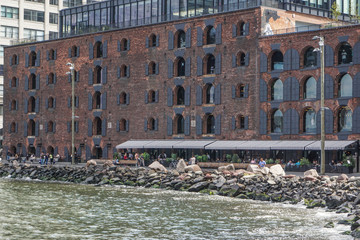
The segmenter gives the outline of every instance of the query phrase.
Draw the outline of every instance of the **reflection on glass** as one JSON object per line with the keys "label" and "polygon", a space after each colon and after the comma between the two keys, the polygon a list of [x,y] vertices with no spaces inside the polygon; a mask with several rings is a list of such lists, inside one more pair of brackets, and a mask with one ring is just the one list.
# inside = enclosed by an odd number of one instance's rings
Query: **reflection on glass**
{"label": "reflection on glass", "polygon": [[313,109],[309,109],[305,111],[304,126],[304,132],[307,133],[316,133],[316,114],[314,110]]}
{"label": "reflection on glass", "polygon": [[346,74],[341,78],[339,87],[340,97],[352,97],[352,79],[350,75],[348,74]]}
{"label": "reflection on glass", "polygon": [[339,132],[350,131],[352,131],[352,112],[349,108],[345,107],[343,107],[339,112],[339,117],[338,115],[339,121],[338,125],[339,129]]}
{"label": "reflection on glass", "polygon": [[283,84],[281,80],[280,79],[276,79],[278,80],[274,81],[271,91],[272,93],[271,100],[283,100]]}
{"label": "reflection on glass", "polygon": [[273,113],[272,118],[272,124],[271,122],[272,133],[282,133],[283,123],[283,115],[281,111],[279,110],[277,110]]}
{"label": "reflection on glass", "polygon": [[304,95],[304,99],[312,99],[316,98],[316,81],[314,77],[310,77],[307,81],[306,79]]}

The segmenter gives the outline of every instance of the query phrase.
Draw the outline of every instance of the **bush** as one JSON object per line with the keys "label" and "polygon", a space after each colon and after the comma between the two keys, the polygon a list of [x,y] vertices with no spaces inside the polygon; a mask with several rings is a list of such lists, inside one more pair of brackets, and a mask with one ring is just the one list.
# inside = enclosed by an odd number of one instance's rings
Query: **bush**
{"label": "bush", "polygon": [[169,163],[171,163],[173,160],[173,158],[166,158],[166,162]]}
{"label": "bush", "polygon": [[274,162],[274,161],[271,157],[270,159],[266,159],[265,163],[266,161],[266,164],[273,164]]}
{"label": "bush", "polygon": [[207,162],[208,160],[207,155],[203,154],[202,157],[202,162]]}
{"label": "bush", "polygon": [[142,155],[144,159],[144,161],[149,161],[150,159],[150,154],[146,152],[145,151]]}
{"label": "bush", "polygon": [[281,163],[280,159],[276,159],[275,162],[275,164],[280,164]]}
{"label": "bush", "polygon": [[196,157],[197,162],[201,162],[202,160],[202,156],[198,155],[194,156]]}
{"label": "bush", "polygon": [[120,154],[117,152],[116,151],[113,155],[113,159],[119,159],[120,158]]}
{"label": "bush", "polygon": [[176,158],[177,160],[177,154],[176,153],[172,153],[171,156],[171,158],[175,160]]}
{"label": "bush", "polygon": [[241,162],[240,161],[238,154],[233,154],[232,158],[232,162],[235,163]]}
{"label": "bush", "polygon": [[355,161],[353,157],[354,156],[350,156],[348,159],[344,159],[344,163],[343,166],[350,167],[356,166],[355,165]]}
{"label": "bush", "polygon": [[300,166],[303,166],[310,165],[310,161],[306,158],[304,157],[300,159]]}
{"label": "bush", "polygon": [[232,158],[231,154],[226,154],[226,159],[229,163],[230,162]]}

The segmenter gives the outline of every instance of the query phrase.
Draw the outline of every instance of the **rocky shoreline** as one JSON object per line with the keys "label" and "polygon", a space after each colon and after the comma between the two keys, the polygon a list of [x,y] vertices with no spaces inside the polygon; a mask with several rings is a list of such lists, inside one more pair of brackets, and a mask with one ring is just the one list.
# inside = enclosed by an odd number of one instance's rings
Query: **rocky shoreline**
{"label": "rocky shoreline", "polygon": [[[319,176],[314,171],[306,172],[304,178],[292,175],[285,175],[280,165],[272,169],[257,169],[256,165],[253,169],[235,170],[231,165],[211,171],[202,171],[199,166],[195,165],[188,166],[179,164],[176,170],[168,170],[156,161],[147,168],[132,168],[115,166],[111,163],[100,165],[90,164],[86,167],[75,167],[33,166],[28,164],[20,165],[16,163],[12,164],[4,164],[0,166],[0,177],[19,179],[36,179],[44,181],[55,181],[101,185],[117,185],[138,186],[148,188],[160,188],[181,191],[198,192],[206,194],[274,202],[283,202],[298,203],[302,201],[308,208],[325,207],[330,211],[348,214],[348,218],[337,223],[340,224],[351,225],[351,231],[343,233],[360,239],[360,177],[348,177],[343,174],[337,177]],[[325,227],[334,227],[334,223],[329,222]]]}

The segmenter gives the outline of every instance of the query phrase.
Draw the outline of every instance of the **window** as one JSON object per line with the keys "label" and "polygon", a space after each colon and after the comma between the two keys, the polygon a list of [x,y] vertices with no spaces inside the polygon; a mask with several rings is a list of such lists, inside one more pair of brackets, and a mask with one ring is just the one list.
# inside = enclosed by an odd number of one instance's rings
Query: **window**
{"label": "window", "polygon": [[352,131],[352,112],[350,108],[346,107],[341,107],[338,114],[338,128],[339,132]]}
{"label": "window", "polygon": [[154,90],[150,90],[148,94],[148,102],[151,103],[156,102],[156,94]]}
{"label": "window", "polygon": [[149,66],[149,74],[152,75],[156,74],[156,66],[155,62],[150,62],[148,68]]}
{"label": "window", "polygon": [[186,45],[186,35],[184,31],[183,30],[179,30],[177,33],[176,37],[177,43],[177,48],[184,48]]}
{"label": "window", "polygon": [[283,63],[284,65],[283,58],[283,54],[279,51],[275,51],[272,56],[271,59],[271,70],[283,70]]}
{"label": "window", "polygon": [[183,87],[182,86],[178,86],[176,90],[176,104],[179,105],[184,105],[185,103],[185,91]]}
{"label": "window", "polygon": [[48,107],[49,109],[53,109],[55,106],[54,102],[55,102],[54,98],[53,97],[49,97],[48,100]]}
{"label": "window", "polygon": [[184,119],[182,115],[178,114],[177,114],[175,118],[176,122],[176,133],[179,134],[184,134]]}
{"label": "window", "polygon": [[316,98],[316,94],[317,90],[316,91],[317,86],[316,85],[316,81],[314,77],[310,77],[305,81],[304,92],[304,99],[314,99]]}
{"label": "window", "polygon": [[1,6],[1,17],[10,18],[18,19],[19,17],[19,9],[17,8],[9,7],[5,6]]}
{"label": "window", "polygon": [[24,19],[27,20],[40,22],[44,22],[44,12],[40,11],[25,9],[24,10]]}
{"label": "window", "polygon": [[185,76],[185,60],[181,57],[180,57],[176,59],[177,63],[177,76]]}
{"label": "window", "polygon": [[304,113],[303,122],[303,130],[306,134],[307,133],[313,134],[316,133],[316,115],[315,111],[311,108],[307,108]]}
{"label": "window", "polygon": [[50,0],[50,5],[58,5],[58,0]]}
{"label": "window", "polygon": [[215,87],[211,84],[206,84],[205,87],[205,103],[208,104],[214,104],[215,94]]}
{"label": "window", "polygon": [[24,29],[24,38],[27,39],[39,41],[43,41],[44,39],[44,31],[37,30],[31,29]]}
{"label": "window", "polygon": [[12,111],[15,111],[17,107],[16,108],[17,103],[16,100],[12,100],[11,102],[11,106],[10,107]]}
{"label": "window", "polygon": [[211,44],[215,44],[216,40],[216,31],[214,27],[212,26],[208,26],[206,30],[206,43],[207,45]]}
{"label": "window", "polygon": [[[36,65],[37,55],[34,51],[31,51],[30,55],[29,56],[29,66],[34,66]],[[32,75],[36,76],[33,74],[32,74]]]}
{"label": "window", "polygon": [[11,80],[11,87],[13,87],[13,88],[17,87],[17,78],[15,77],[14,76]]}
{"label": "window", "polygon": [[128,47],[128,40],[124,38],[121,40],[120,49],[120,51],[128,51],[129,50]]}
{"label": "window", "polygon": [[49,40],[53,39],[57,39],[58,37],[58,32],[55,32],[49,31]]}
{"label": "window", "polygon": [[47,131],[50,132],[54,132],[54,125],[53,121],[49,121],[47,127]]}
{"label": "window", "polygon": [[36,78],[35,74],[31,74],[29,78],[29,89],[32,90],[36,89]]}
{"label": "window", "polygon": [[97,84],[101,84],[102,80],[101,82],[102,78],[102,68],[100,66],[96,66],[94,70],[95,75],[94,78],[95,82],[93,83]]}
{"label": "window", "polygon": [[56,24],[58,24],[58,14],[54,13],[49,13],[49,23]]}
{"label": "window", "polygon": [[120,76],[123,77],[128,77],[128,68],[124,63],[121,67],[121,69],[120,74],[121,72]]}
{"label": "window", "polygon": [[205,64],[206,75],[207,74],[214,74],[215,72],[215,58],[212,54],[208,54],[205,58],[204,64]]}
{"label": "window", "polygon": [[245,53],[241,52],[240,51],[237,55],[236,61],[236,65],[239,66],[245,66],[245,57],[246,57]]}
{"label": "window", "polygon": [[155,122],[154,117],[153,119],[152,117],[148,119],[148,127],[147,125],[148,130],[155,130]]}
{"label": "window", "polygon": [[214,134],[215,132],[215,119],[213,115],[211,113],[210,115],[206,115],[205,118],[206,126],[205,124],[206,128],[206,133],[209,134]]}
{"label": "window", "polygon": [[44,3],[44,0],[25,0],[28,1],[33,2]]}
{"label": "window", "polygon": [[271,100],[283,100],[283,84],[281,80],[279,79],[278,79],[274,81],[271,88]]}
{"label": "window", "polygon": [[82,5],[82,0],[64,0],[63,2],[63,6],[66,7],[73,7]]}
{"label": "window", "polygon": [[271,120],[271,132],[274,133],[282,133],[283,129],[283,115],[281,111],[280,110],[276,110],[272,115]]}
{"label": "window", "polygon": [[245,36],[246,32],[246,27],[245,22],[241,22],[238,24],[239,32],[239,36]]}
{"label": "window", "polygon": [[156,47],[156,35],[155,34],[151,34],[149,40],[149,47]]}
{"label": "window", "polygon": [[241,98],[245,97],[245,85],[243,84],[238,84],[236,87],[236,98]]}
{"label": "window", "polygon": [[11,38],[18,39],[19,35],[18,37],[18,28],[16,27],[5,26],[1,26],[0,31],[0,37]]}
{"label": "window", "polygon": [[94,121],[93,122],[93,131],[95,134],[96,135],[101,135],[102,133],[102,121],[99,117],[95,117]]}
{"label": "window", "polygon": [[35,112],[35,108],[36,102],[34,97],[32,96],[31,96],[28,101],[28,112],[30,113]]}
{"label": "window", "polygon": [[49,60],[54,60],[55,58],[55,50],[54,49],[50,49],[49,52]]}
{"label": "window", "polygon": [[3,57],[4,55],[4,46],[2,45],[0,45],[0,57]]}
{"label": "window", "polygon": [[94,48],[94,54],[95,58],[101,58],[103,55],[103,45],[102,43],[98,41],[98,42],[95,43]]}
{"label": "window", "polygon": [[120,104],[127,104],[127,94],[124,92],[123,91],[120,95]]}
{"label": "window", "polygon": [[339,84],[338,93],[339,97],[352,97],[352,79],[350,75],[348,74],[346,74],[340,79]]}
{"label": "window", "polygon": [[238,115],[236,124],[236,128],[239,129],[245,129],[245,117],[242,115]]}
{"label": "window", "polygon": [[12,122],[10,126],[10,133],[15,133],[16,131],[16,123],[14,122]]}
{"label": "window", "polygon": [[127,121],[125,119],[121,119],[120,122],[120,127],[119,125],[120,131],[126,131],[126,129]]}
{"label": "window", "polygon": [[12,56],[10,65],[17,65],[18,63],[18,56],[16,54],[12,54],[14,55]]}
{"label": "window", "polygon": [[31,119],[28,121],[28,134],[26,135],[31,136],[35,136],[35,121]]}
{"label": "window", "polygon": [[93,104],[93,109],[100,109],[101,107],[101,93],[98,91],[97,90],[94,94],[93,99],[94,99]]}
{"label": "window", "polygon": [[71,57],[78,57],[78,47],[75,45],[71,47]]}
{"label": "window", "polygon": [[306,51],[304,55],[304,67],[312,67],[317,66],[317,52],[314,52],[314,48],[313,47],[309,47]]}
{"label": "window", "polygon": [[339,49],[338,54],[338,64],[348,64],[352,63],[352,49],[351,45],[346,42],[344,43],[342,43]]}
{"label": "window", "polygon": [[55,77],[54,73],[50,73],[48,76],[48,84],[54,84],[55,82]]}

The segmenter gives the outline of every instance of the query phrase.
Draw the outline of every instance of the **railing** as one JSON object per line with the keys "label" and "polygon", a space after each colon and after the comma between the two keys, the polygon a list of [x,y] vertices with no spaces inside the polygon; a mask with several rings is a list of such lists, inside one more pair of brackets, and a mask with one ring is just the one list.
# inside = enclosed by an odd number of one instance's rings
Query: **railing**
{"label": "railing", "polygon": [[46,35],[43,37],[38,37],[37,39],[31,38],[15,39],[10,40],[10,44],[12,45],[27,44],[25,43],[39,42],[49,40],[59,39],[59,37],[57,36],[54,37],[53,35]]}

